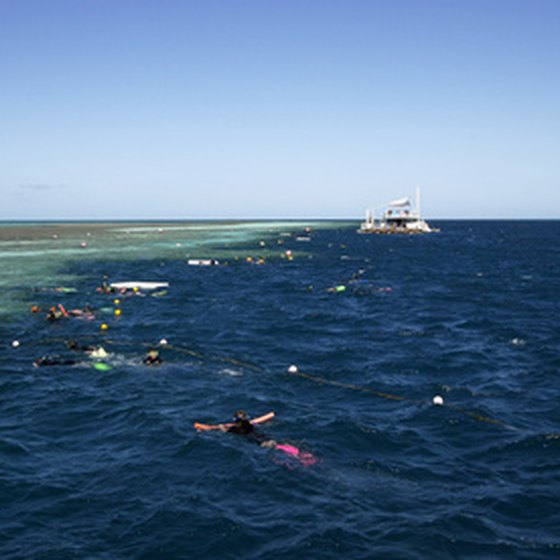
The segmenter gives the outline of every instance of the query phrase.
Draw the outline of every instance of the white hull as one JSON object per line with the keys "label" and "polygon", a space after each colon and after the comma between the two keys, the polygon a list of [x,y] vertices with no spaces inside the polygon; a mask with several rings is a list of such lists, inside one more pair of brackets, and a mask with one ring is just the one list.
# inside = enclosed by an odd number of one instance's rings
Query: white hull
{"label": "white hull", "polygon": [[168,282],[155,282],[133,281],[128,281],[126,282],[118,282],[110,284],[111,287],[119,290],[124,289],[132,289],[137,288],[143,290],[153,290],[170,287]]}
{"label": "white hull", "polygon": [[420,215],[420,196],[419,189],[417,189],[416,209],[410,209],[410,200],[406,197],[392,202],[384,213],[382,219],[376,220],[370,212],[366,212],[366,220],[360,225],[359,233],[390,234],[411,234],[436,232],[440,230],[431,227]]}

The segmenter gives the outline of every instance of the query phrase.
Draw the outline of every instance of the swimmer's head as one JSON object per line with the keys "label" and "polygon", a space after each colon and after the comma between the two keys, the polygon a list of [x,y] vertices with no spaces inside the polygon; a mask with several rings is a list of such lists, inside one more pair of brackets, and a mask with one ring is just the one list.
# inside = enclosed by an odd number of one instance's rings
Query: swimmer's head
{"label": "swimmer's head", "polygon": [[234,420],[248,420],[248,416],[246,412],[243,410],[238,410],[234,415]]}

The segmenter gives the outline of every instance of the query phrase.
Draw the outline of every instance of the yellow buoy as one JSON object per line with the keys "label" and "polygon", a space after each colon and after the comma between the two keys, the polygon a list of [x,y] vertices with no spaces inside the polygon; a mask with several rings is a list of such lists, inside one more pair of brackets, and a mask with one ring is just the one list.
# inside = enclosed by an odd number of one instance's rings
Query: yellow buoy
{"label": "yellow buoy", "polygon": [[114,309],[116,310],[114,312],[115,316],[120,316],[122,312],[121,313],[121,309]]}
{"label": "yellow buoy", "polygon": [[101,330],[106,330],[108,329],[108,325],[106,323],[102,323],[104,324],[101,324]]}

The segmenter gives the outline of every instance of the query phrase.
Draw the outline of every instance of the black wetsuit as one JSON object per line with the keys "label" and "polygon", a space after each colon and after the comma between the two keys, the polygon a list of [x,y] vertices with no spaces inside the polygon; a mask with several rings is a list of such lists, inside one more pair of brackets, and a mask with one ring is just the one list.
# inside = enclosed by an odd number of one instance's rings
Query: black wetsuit
{"label": "black wetsuit", "polygon": [[72,351],[88,353],[92,353],[95,349],[95,347],[90,345],[80,346],[74,341],[69,341],[67,344],[67,348]]}
{"label": "black wetsuit", "polygon": [[147,356],[142,362],[146,365],[160,365],[162,362],[161,358],[158,356]]}
{"label": "black wetsuit", "polygon": [[240,435],[246,436],[248,440],[249,440],[260,445],[270,439],[263,434],[258,432],[250,421],[245,419],[236,419],[235,424],[228,429],[228,433],[234,433]]}
{"label": "black wetsuit", "polygon": [[58,357],[45,356],[35,360],[34,365],[38,367],[43,366],[69,365],[77,364],[75,360],[62,358]]}

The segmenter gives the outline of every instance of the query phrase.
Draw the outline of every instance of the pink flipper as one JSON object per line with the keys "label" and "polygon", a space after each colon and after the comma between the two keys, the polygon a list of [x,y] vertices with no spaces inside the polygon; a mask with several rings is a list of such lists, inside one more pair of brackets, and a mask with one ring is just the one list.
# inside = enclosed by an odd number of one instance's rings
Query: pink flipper
{"label": "pink flipper", "polygon": [[294,446],[287,444],[277,444],[275,449],[278,449],[284,452],[289,455],[297,457],[298,456],[300,452],[298,448]]}
{"label": "pink flipper", "polygon": [[296,447],[292,445],[288,444],[277,444],[276,448],[293,457],[303,464],[306,467],[310,466],[318,462],[318,460],[313,454],[306,452],[302,452]]}

